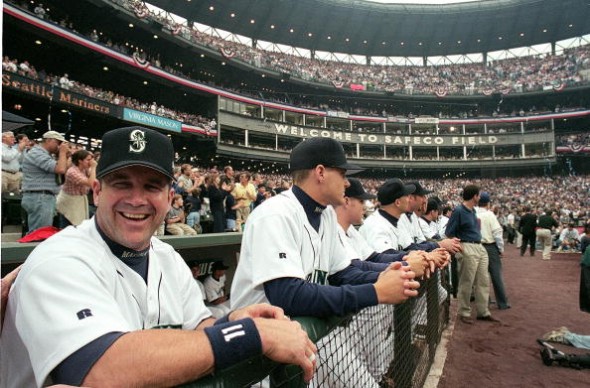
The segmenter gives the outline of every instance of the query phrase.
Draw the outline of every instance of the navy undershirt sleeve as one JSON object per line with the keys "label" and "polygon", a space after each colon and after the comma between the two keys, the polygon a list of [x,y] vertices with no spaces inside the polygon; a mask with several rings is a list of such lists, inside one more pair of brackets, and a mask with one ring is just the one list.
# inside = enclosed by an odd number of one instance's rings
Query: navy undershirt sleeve
{"label": "navy undershirt sleeve", "polygon": [[265,294],[271,304],[280,307],[290,316],[303,316],[326,317],[335,315],[340,316],[357,312],[363,308],[379,304],[373,284],[351,285],[333,286],[310,283],[298,278],[278,278],[264,283]]}
{"label": "navy undershirt sleeve", "polygon": [[361,269],[361,270],[366,271],[381,272],[388,268],[390,264],[386,263],[379,263],[367,261],[365,261],[358,259],[356,259],[351,261],[351,265]]}
{"label": "navy undershirt sleeve", "polygon": [[432,251],[435,249],[440,247],[438,243],[426,241],[427,242],[417,243],[413,243],[409,245],[410,246],[404,248],[404,251],[422,250],[428,252]]}
{"label": "navy undershirt sleeve", "polygon": [[387,250],[387,251],[380,253],[375,252],[369,256],[366,260],[377,263],[390,263],[398,261],[403,261],[403,258],[408,254],[404,251],[398,251],[391,249]]}
{"label": "navy undershirt sleeve", "polygon": [[105,334],[82,347],[62,361],[50,374],[54,384],[62,384],[76,386],[80,386],[88,373],[92,367],[110,346],[120,337],[126,333],[122,332],[112,332]]}
{"label": "navy undershirt sleeve", "polygon": [[363,269],[353,265],[349,265],[349,266],[338,272],[328,277],[329,283],[336,286],[351,284],[349,285],[372,283],[376,282],[380,272],[375,272],[372,270]]}

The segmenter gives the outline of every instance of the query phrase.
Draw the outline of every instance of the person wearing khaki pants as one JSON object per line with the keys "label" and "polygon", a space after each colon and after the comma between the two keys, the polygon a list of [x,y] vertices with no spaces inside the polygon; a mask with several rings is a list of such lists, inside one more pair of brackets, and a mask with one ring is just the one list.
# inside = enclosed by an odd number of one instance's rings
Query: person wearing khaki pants
{"label": "person wearing khaki pants", "polygon": [[543,248],[542,259],[545,260],[551,260],[551,238],[552,238],[550,229],[542,228],[538,227],[536,231],[536,236]]}
{"label": "person wearing khaki pants", "polygon": [[549,260],[551,257],[551,238],[552,240],[551,232],[552,228],[557,227],[558,223],[551,215],[551,210],[546,210],[544,214],[539,217],[538,222],[538,226],[536,231],[536,235],[540,242],[543,247],[543,252],[542,256],[543,260]]}

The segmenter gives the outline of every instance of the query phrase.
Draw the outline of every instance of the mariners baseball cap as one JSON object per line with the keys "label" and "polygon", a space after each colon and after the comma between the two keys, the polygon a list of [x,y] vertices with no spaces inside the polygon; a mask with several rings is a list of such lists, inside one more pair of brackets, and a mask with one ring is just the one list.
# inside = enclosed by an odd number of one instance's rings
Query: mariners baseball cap
{"label": "mariners baseball cap", "polygon": [[484,205],[491,202],[490,194],[487,192],[482,192],[480,193],[479,204]]}
{"label": "mariners baseball cap", "polygon": [[66,142],[67,141],[61,133],[54,131],[49,131],[45,133],[44,133],[42,137],[44,139],[55,139],[62,142]]}
{"label": "mariners baseball cap", "polygon": [[100,178],[114,171],[130,166],[144,166],[150,168],[163,174],[174,181],[173,169],[174,151],[171,140],[165,135],[154,130],[138,126],[115,129],[105,133],[102,139],[102,152],[98,163],[96,177]]}
{"label": "mariners baseball cap", "polygon": [[316,137],[307,139],[295,146],[291,152],[289,165],[291,172],[299,170],[313,169],[318,165],[324,165],[325,167],[338,168],[345,170],[347,175],[353,174],[363,170],[361,167],[347,162],[345,152],[343,146],[336,140],[329,138]]}
{"label": "mariners baseball cap", "polygon": [[408,182],[408,184],[413,185],[417,188],[416,189],[412,194],[417,195],[424,196],[433,192],[433,191],[425,189],[418,181],[411,181],[413,182]]}
{"label": "mariners baseball cap", "polygon": [[416,186],[412,184],[404,184],[399,178],[393,178],[389,179],[379,188],[377,197],[381,205],[387,205],[392,203],[396,200],[404,196],[411,194],[416,190]]}
{"label": "mariners baseball cap", "polygon": [[426,214],[427,213],[428,213],[435,210],[440,211],[440,201],[435,198],[429,198],[427,202]]}
{"label": "mariners baseball cap", "polygon": [[374,199],[377,197],[374,195],[366,192],[362,184],[359,179],[353,178],[348,178],[350,186],[346,188],[345,192],[345,196],[353,198],[361,199],[362,200]]}
{"label": "mariners baseball cap", "polygon": [[214,262],[211,268],[212,271],[221,270],[226,270],[230,267],[224,264],[223,261],[217,261],[215,262]]}

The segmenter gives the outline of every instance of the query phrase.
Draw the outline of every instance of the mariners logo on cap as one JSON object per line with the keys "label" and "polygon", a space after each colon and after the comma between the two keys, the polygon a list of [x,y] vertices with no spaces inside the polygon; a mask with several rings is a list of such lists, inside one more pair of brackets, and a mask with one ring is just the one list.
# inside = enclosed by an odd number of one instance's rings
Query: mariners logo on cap
{"label": "mariners logo on cap", "polygon": [[139,153],[144,152],[147,142],[145,138],[145,132],[139,129],[131,131],[129,136],[130,138],[130,143],[129,150],[130,152]]}

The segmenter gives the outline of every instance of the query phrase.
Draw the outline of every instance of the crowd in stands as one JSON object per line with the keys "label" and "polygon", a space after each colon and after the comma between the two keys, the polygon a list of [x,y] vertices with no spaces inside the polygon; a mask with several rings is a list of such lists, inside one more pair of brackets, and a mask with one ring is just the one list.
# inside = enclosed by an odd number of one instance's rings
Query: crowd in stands
{"label": "crowd in stands", "polygon": [[556,135],[556,146],[580,147],[583,146],[590,146],[590,133],[586,132],[585,133],[581,133],[562,135]]}
{"label": "crowd in stands", "polygon": [[[171,214],[197,232],[222,232],[228,230],[240,230],[252,210],[267,198],[277,194],[291,186],[291,178],[287,175],[265,174],[258,171],[235,171],[230,164],[221,170],[216,166],[206,167],[188,163],[178,164],[175,170],[177,181],[175,188],[179,198],[175,198],[176,208],[181,210],[183,214]],[[527,207],[538,213],[550,209],[563,227],[571,223],[577,226],[590,222],[590,176],[568,176],[478,179],[422,179],[423,184],[435,193],[443,205],[453,208],[460,203],[460,194],[463,186],[469,183],[474,183],[488,191],[494,199],[494,208],[499,219],[505,219],[509,214],[518,215]],[[361,179],[368,192],[375,194],[385,180],[368,178]],[[99,158],[101,154],[91,155],[85,152],[80,159],[89,160],[89,165],[82,168],[92,180],[93,157]],[[181,228],[162,226],[161,233],[180,233]],[[81,146],[73,144],[68,153],[69,159],[77,151],[81,151]],[[26,155],[31,147],[18,147],[18,151]],[[16,139],[6,137],[6,147]],[[43,139],[42,145],[52,139]]]}
{"label": "crowd in stands", "polygon": [[[289,74],[293,77],[334,86],[338,88],[360,85],[362,90],[423,95],[464,95],[501,93],[505,94],[553,89],[557,90],[587,83],[590,72],[590,45],[567,49],[560,55],[539,55],[498,60],[484,64],[480,63],[431,66],[399,66],[365,65],[315,59],[259,49],[225,39],[175,22],[167,12],[151,12],[141,1],[125,0],[112,0],[135,13],[138,18],[148,18],[161,24],[175,35],[196,44],[217,50],[228,60],[239,60],[259,68]],[[128,42],[115,42],[94,29],[86,34],[93,40],[125,54],[132,52],[152,65],[184,78],[193,79],[195,75],[186,72],[188,67],[170,57],[167,62],[156,53],[149,55],[136,44]],[[385,114],[375,109],[356,107],[352,113]],[[77,31],[66,16],[55,22],[66,28]],[[30,11],[35,8],[34,3],[23,2],[20,6]],[[276,102],[293,103],[290,98],[279,98]],[[197,80],[211,85],[211,80]],[[42,18],[52,20],[46,12]],[[256,95],[240,90],[242,94]],[[234,91],[231,87],[223,85],[226,89]],[[321,107],[310,105],[313,109]]]}
{"label": "crowd in stands", "polygon": [[431,66],[399,66],[365,65],[314,59],[290,54],[262,50],[221,38],[184,25],[179,25],[166,13],[157,14],[148,10],[141,2],[114,0],[115,3],[121,3],[140,17],[152,18],[193,43],[206,46],[218,50],[228,59],[238,59],[255,67],[286,73],[291,76],[312,82],[328,84],[338,87],[349,87],[353,85],[361,85],[360,90],[399,92],[410,94],[441,95],[463,95],[524,92],[543,90],[545,88],[560,88],[588,83],[579,72],[590,68],[590,45],[564,50],[563,55],[541,55],[513,58],[484,63]]}
{"label": "crowd in stands", "polygon": [[35,67],[26,60],[19,63],[18,59],[9,58],[8,56],[4,56],[2,63],[3,70],[15,73],[36,80],[96,99],[104,101],[118,106],[125,107],[145,112],[179,121],[208,130],[216,129],[214,119],[210,119],[198,114],[177,111],[156,102],[143,102],[131,97],[127,97],[115,92],[88,85],[78,81],[70,79],[66,72],[61,76],[48,73],[42,69],[37,71]]}

